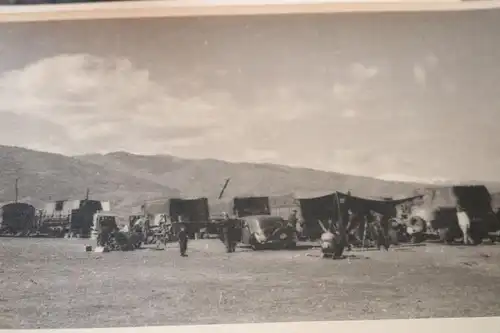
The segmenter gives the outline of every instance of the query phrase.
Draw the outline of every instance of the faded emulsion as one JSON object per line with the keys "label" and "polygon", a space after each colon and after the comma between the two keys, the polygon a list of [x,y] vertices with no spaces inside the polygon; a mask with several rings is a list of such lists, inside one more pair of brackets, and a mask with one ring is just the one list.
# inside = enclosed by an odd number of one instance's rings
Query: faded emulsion
{"label": "faded emulsion", "polygon": [[500,60],[500,10],[404,13],[358,13],[87,20],[1,24],[0,36],[0,328],[72,328],[329,320],[395,319],[500,316],[499,294],[500,168],[499,112]]}

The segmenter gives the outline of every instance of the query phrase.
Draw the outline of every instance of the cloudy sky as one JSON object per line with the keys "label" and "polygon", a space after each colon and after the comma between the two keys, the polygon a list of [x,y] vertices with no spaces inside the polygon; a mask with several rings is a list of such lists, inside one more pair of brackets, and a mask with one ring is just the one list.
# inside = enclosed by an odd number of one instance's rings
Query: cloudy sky
{"label": "cloudy sky", "polygon": [[0,32],[0,143],[71,155],[122,150],[142,154],[170,154],[190,158],[213,158],[234,161],[268,162],[391,179],[412,180],[450,179],[455,180],[500,180],[500,141],[498,137],[500,122],[500,11],[462,13],[350,14],[262,17],[177,18],[4,24]]}

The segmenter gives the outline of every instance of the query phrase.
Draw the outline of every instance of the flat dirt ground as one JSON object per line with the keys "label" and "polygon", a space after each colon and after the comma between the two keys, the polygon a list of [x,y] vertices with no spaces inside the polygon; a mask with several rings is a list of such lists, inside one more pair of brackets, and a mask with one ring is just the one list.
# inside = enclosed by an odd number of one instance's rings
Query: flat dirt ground
{"label": "flat dirt ground", "polygon": [[472,247],[429,244],[419,247],[391,248],[389,252],[369,251],[347,252],[348,258],[342,260],[320,259],[318,249],[255,252],[239,248],[236,253],[226,254],[219,240],[196,240],[189,243],[189,258],[180,257],[176,244],[171,244],[164,250],[143,249],[131,252],[97,253],[86,253],[83,245],[92,241],[57,239],[16,239],[0,238],[0,328],[62,328],[263,322],[274,321],[373,319],[473,316],[500,316],[500,245],[484,245]]}

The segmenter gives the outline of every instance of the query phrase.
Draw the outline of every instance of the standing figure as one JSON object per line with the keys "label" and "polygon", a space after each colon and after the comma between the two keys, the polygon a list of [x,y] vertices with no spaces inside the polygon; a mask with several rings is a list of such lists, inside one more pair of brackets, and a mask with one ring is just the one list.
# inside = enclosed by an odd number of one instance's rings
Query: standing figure
{"label": "standing figure", "polygon": [[186,229],[184,225],[181,225],[180,230],[178,234],[178,238],[180,250],[180,254],[182,257],[186,257],[188,255],[186,254],[188,243],[188,237]]}
{"label": "standing figure", "polygon": [[234,252],[233,249],[233,242],[234,244],[233,237],[234,233],[232,230],[231,222],[227,213],[223,212],[223,219],[222,234],[224,244],[226,248],[226,252],[229,253]]}
{"label": "standing figure", "polygon": [[370,211],[368,215],[369,220],[368,220],[371,237],[372,241],[374,239],[377,249],[380,250],[382,246],[387,252],[390,246],[388,232],[389,234],[389,222],[387,217],[379,213],[372,211]]}
{"label": "standing figure", "polygon": [[459,205],[457,205],[457,213],[458,224],[463,234],[463,241],[465,245],[472,244],[470,245],[474,244],[474,242],[471,236],[470,231],[471,222],[469,217],[466,211]]}
{"label": "standing figure", "polygon": [[295,209],[293,209],[287,220],[287,224],[291,229],[296,230],[298,221],[297,214],[297,210]]}
{"label": "standing figure", "polygon": [[150,223],[149,216],[145,218],[144,221],[142,229],[144,242],[145,244],[149,244],[148,238],[150,233]]}

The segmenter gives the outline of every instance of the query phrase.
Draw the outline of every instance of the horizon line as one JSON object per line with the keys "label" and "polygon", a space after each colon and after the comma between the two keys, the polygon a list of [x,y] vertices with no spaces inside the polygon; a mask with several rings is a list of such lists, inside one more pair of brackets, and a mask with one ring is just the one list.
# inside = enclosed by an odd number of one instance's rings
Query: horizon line
{"label": "horizon line", "polygon": [[[443,177],[421,177],[405,174],[400,175],[415,180],[402,180],[394,178],[388,178],[388,174],[384,174],[377,176],[370,176],[316,168],[302,165],[284,164],[268,162],[260,162],[229,160],[221,158],[211,158],[181,157],[166,153],[159,153],[153,154],[134,152],[123,150],[117,150],[105,152],[91,152],[83,154],[79,154],[73,155],[65,153],[30,148],[24,146],[0,144],[0,148],[10,148],[23,149],[29,151],[56,155],[78,159],[82,157],[96,155],[103,156],[122,153],[139,157],[170,157],[187,161],[213,161],[234,164],[242,164],[281,167],[333,174],[370,179],[374,179],[391,183],[401,183],[410,185],[447,186],[471,184],[470,185],[491,183],[500,185],[500,181],[488,180],[454,180]],[[430,179],[436,179],[434,181]]]}

